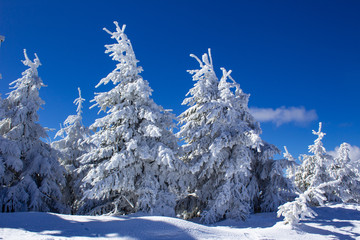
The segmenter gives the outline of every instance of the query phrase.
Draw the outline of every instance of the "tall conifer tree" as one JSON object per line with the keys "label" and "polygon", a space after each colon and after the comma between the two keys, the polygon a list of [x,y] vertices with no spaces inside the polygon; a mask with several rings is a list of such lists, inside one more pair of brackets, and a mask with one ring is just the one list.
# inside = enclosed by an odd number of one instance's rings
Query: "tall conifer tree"
{"label": "tall conifer tree", "polygon": [[335,200],[346,202],[351,202],[360,203],[360,177],[356,167],[353,165],[349,155],[350,150],[348,143],[342,143],[337,151],[337,155],[334,160],[329,169],[330,175],[333,179],[337,181],[332,187],[336,197]]}
{"label": "tall conifer tree", "polygon": [[41,65],[36,53],[34,61],[31,61],[24,50],[25,59],[22,64],[29,67],[22,75],[24,75],[12,83],[14,86],[8,97],[4,101],[4,106],[5,110],[4,117],[0,123],[0,132],[2,137],[14,143],[14,149],[18,150],[19,154],[19,158],[14,158],[12,162],[7,165],[12,168],[5,177],[6,179],[5,183],[2,187],[1,196],[2,211],[6,212],[17,211],[49,211],[62,212],[64,208],[61,201],[62,197],[61,189],[64,184],[64,170],[58,162],[56,152],[47,144],[40,139],[47,137],[45,129],[38,123],[39,117],[37,112],[44,102],[39,96],[39,89],[44,86],[42,81],[38,74],[37,68]]}
{"label": "tall conifer tree", "polygon": [[312,145],[309,145],[309,151],[313,155],[302,155],[302,163],[299,167],[295,175],[295,183],[301,192],[305,192],[309,189],[314,188],[319,188],[321,185],[321,191],[323,191],[324,195],[323,197],[317,197],[320,195],[315,195],[309,194],[310,204],[315,205],[320,205],[326,199],[330,200],[334,198],[334,194],[330,185],[326,186],[325,184],[333,181],[333,179],[330,175],[328,169],[331,165],[332,161],[332,157],[327,154],[326,150],[323,145],[322,140],[327,133],[322,132],[322,124],[320,121],[318,131],[313,130],[312,133],[317,136],[318,136]]}
{"label": "tall conifer tree", "polygon": [[95,132],[88,141],[97,147],[82,157],[83,168],[91,167],[83,180],[84,199],[85,203],[81,210],[82,213],[99,214],[112,212],[123,214],[140,211],[164,215],[174,215],[175,196],[171,191],[176,189],[178,176],[182,173],[177,172],[181,162],[177,158],[177,138],[172,134],[173,118],[171,113],[155,103],[150,97],[152,90],[147,82],[140,75],[142,68],[137,65],[138,61],[136,58],[130,41],[124,33],[125,24],[121,29],[116,21],[116,32],[104,29],[117,43],[105,46],[112,59],[117,62],[116,68],[106,77],[102,79],[96,87],[111,82],[116,86],[107,92],[97,93],[94,100],[96,106],[106,113],[104,117],[97,119],[91,127]]}
{"label": "tall conifer tree", "polygon": [[[183,149],[184,153],[183,160],[188,163],[191,171],[195,176],[192,188],[202,204],[200,208],[203,221],[208,222],[214,222],[224,218],[244,219],[262,204],[264,210],[268,210],[269,195],[273,191],[277,193],[278,189],[286,187],[278,185],[283,183],[282,171],[274,167],[272,156],[278,149],[260,139],[261,130],[260,126],[250,113],[248,107],[248,101],[249,95],[244,93],[240,87],[231,77],[231,72],[222,68],[222,77],[219,82],[214,70],[210,51],[202,56],[202,60],[191,54],[200,63],[200,69],[188,71],[193,77],[195,83],[193,88],[189,90],[188,97],[182,102],[190,107],[179,116],[181,128],[177,135],[185,142]],[[272,189],[267,181],[275,185]],[[273,193],[270,197],[279,197]],[[269,199],[273,202],[279,199]],[[277,176],[279,180],[273,180]]]}
{"label": "tall conifer tree", "polygon": [[90,132],[88,128],[83,125],[82,120],[82,105],[85,100],[81,96],[81,91],[79,87],[78,89],[79,97],[74,100],[74,102],[77,106],[77,114],[68,116],[64,122],[64,126],[56,133],[55,137],[63,137],[58,141],[56,141],[51,144],[52,147],[59,151],[59,160],[61,164],[65,167],[66,171],[66,187],[64,194],[64,198],[66,203],[71,209],[72,213],[76,212],[77,204],[73,204],[77,201],[81,199],[81,195],[78,188],[81,181],[81,176],[78,171],[80,166],[79,158],[90,149],[90,145],[85,142],[86,138],[89,137]]}

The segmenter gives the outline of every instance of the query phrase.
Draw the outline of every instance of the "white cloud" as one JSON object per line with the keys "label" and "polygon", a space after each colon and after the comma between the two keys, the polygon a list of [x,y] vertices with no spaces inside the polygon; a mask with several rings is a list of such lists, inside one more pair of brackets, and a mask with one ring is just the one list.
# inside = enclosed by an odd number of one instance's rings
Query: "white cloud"
{"label": "white cloud", "polygon": [[[348,148],[350,149],[349,156],[351,160],[356,161],[360,161],[360,148],[357,146],[353,145],[353,146],[349,144],[350,147]],[[337,146],[333,151],[329,151],[328,154],[332,155],[333,157],[337,157],[337,152],[339,148],[339,146]]]}
{"label": "white cloud", "polygon": [[315,110],[307,110],[303,107],[288,107],[290,108],[283,107],[274,109],[270,108],[250,108],[250,111],[257,121],[262,122],[272,122],[279,126],[283,124],[293,122],[299,124],[305,124],[318,119],[318,117]]}

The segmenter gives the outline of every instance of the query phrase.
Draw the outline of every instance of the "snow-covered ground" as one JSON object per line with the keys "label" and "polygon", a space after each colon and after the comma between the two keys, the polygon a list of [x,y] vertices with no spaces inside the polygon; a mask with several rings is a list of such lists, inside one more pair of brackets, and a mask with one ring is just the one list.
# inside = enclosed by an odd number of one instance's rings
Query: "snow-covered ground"
{"label": "snow-covered ground", "polygon": [[135,239],[289,239],[294,240],[299,239],[303,240],[312,239],[360,239],[360,205],[349,205],[337,204],[313,209],[319,215],[314,219],[304,221],[297,227],[292,227],[285,225],[277,218],[275,213],[264,213],[252,215],[247,221],[241,222],[226,220],[213,225],[204,225],[175,218],[152,216],[136,215],[116,217],[112,216],[76,216],[47,213],[32,212],[28,213],[0,213],[0,239],[23,239],[27,240],[52,239]]}

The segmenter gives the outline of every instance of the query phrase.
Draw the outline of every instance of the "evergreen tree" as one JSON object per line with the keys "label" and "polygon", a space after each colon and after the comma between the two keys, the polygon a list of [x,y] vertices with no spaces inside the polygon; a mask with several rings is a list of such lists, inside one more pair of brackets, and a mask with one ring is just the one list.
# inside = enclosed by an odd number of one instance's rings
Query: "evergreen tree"
{"label": "evergreen tree", "polygon": [[38,122],[39,117],[37,112],[44,102],[39,96],[39,89],[44,85],[38,74],[37,68],[41,65],[36,53],[34,61],[31,61],[24,50],[25,59],[22,64],[29,67],[22,75],[24,75],[12,83],[14,86],[8,97],[4,101],[5,112],[3,118],[0,123],[0,135],[7,140],[12,142],[14,150],[15,156],[12,160],[7,159],[9,171],[5,172],[4,180],[1,191],[1,211],[5,212],[20,211],[53,211],[60,212],[64,210],[61,200],[62,199],[61,188],[64,183],[63,168],[58,164],[56,152],[47,144],[39,139],[47,137],[46,131]]}
{"label": "evergreen tree", "polygon": [[[318,200],[318,202],[322,204],[325,199],[323,195],[323,191],[320,186],[316,188],[308,188],[305,192],[301,193],[294,187],[293,193],[299,195],[292,201],[288,200],[288,202],[278,207],[277,215],[278,217],[283,216],[285,224],[296,225],[302,220],[308,217],[313,218],[318,215],[309,207],[308,201],[309,203],[310,201],[309,195],[315,196]],[[288,179],[293,183],[295,180],[296,171],[298,166],[295,162],[295,160],[293,157],[288,151],[286,147],[284,147],[285,151],[284,155],[285,159],[287,159],[290,164],[287,168],[287,171],[286,171]]]}
{"label": "evergreen tree", "polygon": [[[261,204],[267,207],[268,195],[272,191],[277,191],[278,185],[271,189],[266,181],[271,180],[271,184],[277,184],[281,181],[272,181],[276,175],[281,178],[282,172],[274,168],[272,156],[278,149],[260,139],[261,129],[259,124],[250,113],[248,107],[248,95],[243,92],[240,87],[230,76],[231,72],[222,68],[222,77],[219,82],[214,70],[210,51],[202,56],[202,60],[191,54],[200,64],[200,69],[189,71],[196,83],[188,93],[189,97],[182,102],[190,107],[178,117],[181,128],[177,136],[184,140],[183,151],[183,160],[188,163],[190,169],[195,178],[191,185],[191,187],[199,199],[199,207],[203,221],[210,223],[225,218],[245,219],[247,215]],[[263,187],[265,192],[261,193]]]}
{"label": "evergreen tree", "polygon": [[254,158],[253,158],[251,171],[252,175],[251,183],[256,180],[257,191],[251,191],[253,202],[252,204],[254,212],[271,212],[276,210],[283,203],[294,199],[295,195],[294,193],[295,189],[291,180],[284,175],[284,169],[294,168],[295,162],[287,159],[282,159],[276,160],[272,157],[277,153],[279,153],[278,149],[274,146],[265,142],[264,141],[264,146],[261,147],[261,151],[256,153]]}
{"label": "evergreen tree", "polygon": [[[298,169],[295,175],[295,183],[301,192],[305,192],[310,188],[317,188],[321,185],[323,186],[322,190],[324,191],[325,196],[328,200],[332,200],[334,196],[330,186],[333,180],[330,176],[328,170],[327,170],[330,166],[332,160],[331,156],[327,154],[322,142],[323,137],[327,134],[322,132],[322,124],[320,121],[318,131],[312,131],[313,134],[318,136],[313,145],[309,145],[309,152],[314,154],[312,155],[302,155],[302,163]],[[320,205],[318,199],[309,194],[309,196],[312,205]],[[330,183],[326,185],[323,183]]]}
{"label": "evergreen tree", "polygon": [[333,163],[330,168],[330,174],[337,182],[333,186],[334,191],[338,199],[343,202],[353,202],[360,203],[360,179],[355,167],[351,164],[351,160],[349,156],[349,144],[343,142],[337,152],[338,156],[335,158]]}
{"label": "evergreen tree", "polygon": [[106,77],[102,79],[96,87],[111,82],[116,86],[111,91],[96,94],[94,101],[100,110],[108,113],[103,117],[98,119],[90,126],[95,132],[88,141],[97,146],[81,157],[82,169],[90,169],[83,178],[84,204],[80,212],[94,214],[114,213],[123,214],[140,211],[156,214],[169,215],[174,215],[175,195],[170,192],[176,190],[178,177],[181,173],[179,167],[181,162],[177,159],[177,140],[171,130],[173,123],[173,114],[154,103],[150,96],[152,91],[147,82],[139,75],[142,71],[141,67],[137,66],[138,61],[136,58],[130,41],[124,33],[125,24],[121,29],[116,21],[116,32],[104,29],[117,43],[106,46],[106,53],[110,53],[113,60],[118,62],[115,69]]}
{"label": "evergreen tree", "polygon": [[277,212],[277,217],[283,216],[285,224],[295,225],[299,224],[300,220],[304,220],[307,218],[313,218],[317,216],[317,215],[309,206],[310,199],[309,195],[318,199],[316,201],[322,205],[325,199],[323,195],[325,193],[321,190],[321,186],[314,188],[312,187],[307,189],[304,193],[299,193],[299,195],[294,201],[288,202],[280,206]]}
{"label": "evergreen tree", "polygon": [[77,170],[79,169],[80,165],[78,158],[88,151],[90,147],[84,140],[89,136],[89,129],[83,125],[82,120],[82,105],[85,100],[81,96],[81,91],[78,87],[79,97],[73,101],[77,106],[77,114],[68,116],[64,123],[64,127],[59,130],[54,137],[62,137],[62,139],[58,141],[52,143],[52,147],[59,151],[60,155],[59,160],[61,164],[65,167],[66,173],[66,183],[67,187],[64,193],[64,196],[66,204],[71,207],[73,214],[76,210],[75,200],[80,200],[80,198],[78,186],[80,181]]}

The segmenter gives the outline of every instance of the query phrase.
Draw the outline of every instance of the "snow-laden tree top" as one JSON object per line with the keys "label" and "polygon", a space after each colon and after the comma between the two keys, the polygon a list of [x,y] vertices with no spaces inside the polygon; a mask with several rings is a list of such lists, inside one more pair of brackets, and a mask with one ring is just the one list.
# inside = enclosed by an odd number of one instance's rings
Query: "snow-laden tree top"
{"label": "snow-laden tree top", "polygon": [[285,145],[284,148],[285,152],[283,154],[284,158],[290,161],[295,161],[295,159],[288,151],[287,147]]}
{"label": "snow-laden tree top", "polygon": [[73,103],[76,105],[77,105],[77,115],[81,115],[82,113],[82,108],[83,108],[82,104],[85,100],[86,99],[82,98],[81,94],[81,90],[82,89],[78,88],[79,96],[77,99],[75,99]]}
{"label": "snow-laden tree top", "polygon": [[[42,81],[39,77],[37,68],[41,65],[40,61],[36,53],[35,52],[35,57],[34,62],[30,60],[27,54],[26,49],[24,49],[24,54],[25,60],[21,60],[24,65],[30,67],[26,71],[22,73],[23,77],[18,79],[11,83],[9,84],[12,85],[16,85],[10,88],[14,89],[23,90],[30,86],[29,85],[30,83],[34,83],[36,88],[37,89],[38,89],[43,86],[45,86]],[[19,92],[18,91],[12,91],[9,95],[9,96],[13,96],[11,95]]]}
{"label": "snow-laden tree top", "polygon": [[327,134],[322,132],[322,122],[319,122],[319,128],[317,132],[314,130],[312,130],[312,132],[313,134],[318,136],[318,137],[314,142],[314,144],[309,146],[309,152],[310,152],[316,155],[321,155],[326,153],[326,151],[323,145],[322,141],[323,137]]}
{"label": "snow-laden tree top", "polygon": [[196,59],[200,65],[200,69],[192,70],[188,70],[189,73],[193,75],[193,81],[196,81],[194,87],[188,92],[186,96],[190,95],[192,96],[185,99],[182,104],[192,106],[198,103],[205,103],[218,98],[218,91],[217,87],[218,83],[218,80],[215,73],[213,68],[213,64],[211,55],[211,51],[212,50],[208,49],[208,54],[203,54],[202,61],[196,56],[194,54],[190,54],[190,56]]}
{"label": "snow-laden tree top", "polygon": [[[69,138],[73,138],[73,137],[77,138],[80,132],[84,133],[84,137],[86,135],[85,132],[86,132],[84,126],[83,128],[82,119],[82,110],[83,106],[82,105],[85,100],[85,99],[81,97],[81,91],[79,87],[78,89],[79,97],[75,99],[73,103],[77,106],[77,111],[76,109],[77,114],[68,116],[66,120],[64,122],[64,128],[62,128],[56,133],[55,138],[60,136],[63,137],[65,133]],[[73,136],[68,136],[70,135],[75,135]]]}
{"label": "snow-laden tree top", "polygon": [[37,69],[41,64],[39,59],[35,52],[35,58],[32,62],[28,56],[25,49],[24,54],[25,60],[22,61],[25,66],[30,67],[22,73],[22,77],[10,83],[11,89],[15,89],[9,93],[7,99],[5,100],[6,104],[8,122],[11,118],[11,130],[5,134],[11,139],[18,139],[30,136],[36,138],[43,137],[47,137],[45,129],[38,124],[39,117],[37,112],[45,102],[39,97],[39,89],[44,86],[43,82],[39,76]]}
{"label": "snow-laden tree top", "polygon": [[110,53],[112,60],[120,62],[116,65],[116,69],[109,73],[107,77],[103,78],[96,86],[96,88],[103,84],[107,84],[110,80],[115,85],[121,81],[132,80],[134,76],[135,76],[143,71],[143,69],[137,66],[138,61],[135,56],[131,43],[126,34],[124,32],[126,27],[125,23],[120,29],[118,22],[114,21],[114,23],[116,26],[116,31],[112,32],[105,28],[103,28],[106,32],[110,34],[112,39],[116,39],[117,43],[105,45],[106,49],[105,53]]}
{"label": "snow-laden tree top", "polygon": [[[95,106],[99,106],[101,111],[106,111],[106,109],[116,105],[121,102],[128,101],[133,101],[136,99],[140,98],[146,101],[150,96],[152,91],[147,82],[143,80],[139,73],[143,71],[141,66],[137,66],[138,61],[135,56],[131,43],[124,31],[126,24],[121,29],[115,20],[116,31],[112,32],[104,28],[105,31],[110,34],[112,38],[117,42],[113,44],[105,45],[106,49],[105,53],[109,53],[113,60],[118,62],[115,69],[99,82],[96,86],[104,85],[111,81],[116,86],[111,91],[102,93],[96,93],[95,98],[90,102],[96,102],[91,108]],[[121,88],[122,93],[118,94]]]}

